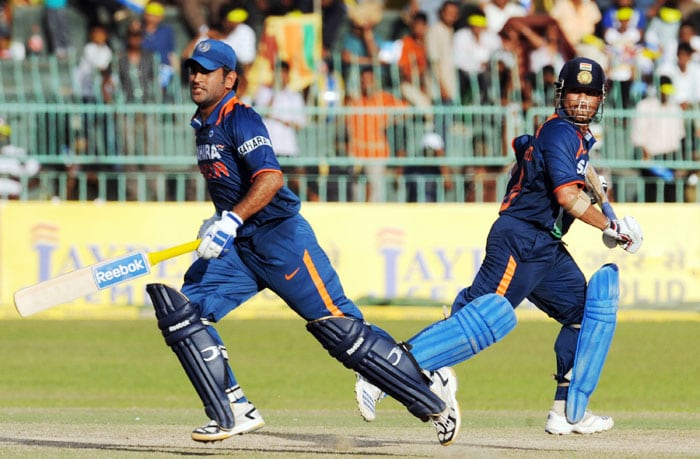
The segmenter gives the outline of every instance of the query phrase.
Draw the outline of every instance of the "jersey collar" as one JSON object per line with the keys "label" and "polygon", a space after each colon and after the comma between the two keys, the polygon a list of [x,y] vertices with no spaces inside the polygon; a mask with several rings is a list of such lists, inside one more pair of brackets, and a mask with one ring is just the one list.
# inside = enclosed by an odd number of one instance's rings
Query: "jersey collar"
{"label": "jersey collar", "polygon": [[231,91],[223,97],[206,120],[202,120],[199,108],[195,112],[191,120],[191,126],[197,130],[205,125],[210,125],[215,124],[219,118],[220,111],[223,106],[236,95],[235,91]]}

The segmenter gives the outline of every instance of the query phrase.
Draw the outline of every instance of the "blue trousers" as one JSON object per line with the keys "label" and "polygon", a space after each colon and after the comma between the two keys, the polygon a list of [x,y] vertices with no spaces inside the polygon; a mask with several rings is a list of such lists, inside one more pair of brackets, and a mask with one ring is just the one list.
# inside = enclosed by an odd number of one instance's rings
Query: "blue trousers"
{"label": "blue trousers", "polygon": [[[200,316],[215,323],[264,288],[268,288],[277,294],[300,316],[307,321],[329,316],[344,316],[363,320],[362,313],[352,301],[346,297],[338,276],[326,254],[320,246],[308,221],[300,215],[261,226],[249,237],[236,238],[233,248],[220,258],[207,260],[197,259],[185,274],[184,284],[181,291],[200,312]],[[237,381],[231,367],[227,365],[229,388],[237,387]],[[209,326],[208,331],[218,344],[223,347],[223,342],[215,327]],[[385,331],[373,326],[375,330],[389,337]]]}
{"label": "blue trousers", "polygon": [[339,278],[328,257],[320,246],[308,221],[299,215],[258,227],[251,237],[236,238],[232,250],[220,258],[208,260],[197,259],[185,274],[184,284],[181,290],[199,309],[202,316],[216,322],[264,288],[268,288],[277,294],[299,315],[308,321],[331,315],[352,317],[362,319],[362,313],[352,301],[346,297]]}
{"label": "blue trousers", "polygon": [[451,307],[456,310],[478,297],[487,293],[497,293],[505,296],[514,307],[527,298],[548,315],[564,325],[580,324],[583,317],[586,287],[585,277],[562,241],[553,237],[549,232],[517,219],[505,216],[497,219],[491,229],[487,239],[485,258],[471,286],[461,291]]}
{"label": "blue trousers", "polygon": [[[453,312],[460,309],[478,297],[488,293],[496,293],[505,296],[515,308],[526,298],[531,301],[541,310],[561,324],[562,328],[554,345],[557,367],[556,380],[564,382],[566,373],[573,367],[579,330],[583,316],[587,283],[584,275],[561,240],[555,238],[547,231],[512,217],[502,216],[494,223],[487,238],[485,258],[471,286],[461,291],[453,302],[452,308]],[[567,387],[558,387],[555,399],[565,399]]]}

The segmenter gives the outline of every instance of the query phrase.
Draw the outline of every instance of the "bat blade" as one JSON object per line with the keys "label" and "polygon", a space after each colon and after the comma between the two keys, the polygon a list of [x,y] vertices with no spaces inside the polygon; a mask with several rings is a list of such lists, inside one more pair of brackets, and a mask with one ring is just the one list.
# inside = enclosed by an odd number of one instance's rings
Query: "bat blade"
{"label": "bat blade", "polygon": [[617,217],[609,201],[606,193],[601,184],[597,173],[593,166],[589,163],[586,173],[586,180],[585,178],[586,185],[594,194],[602,212],[611,220],[617,220]]}
{"label": "bat blade", "polygon": [[132,280],[148,275],[151,271],[152,266],[164,260],[195,250],[200,241],[197,240],[156,252],[135,251],[75,270],[21,289],[14,293],[14,301],[16,309],[21,316],[26,317],[48,309]]}
{"label": "bat blade", "polygon": [[136,279],[150,273],[151,264],[147,254],[141,250],[97,263],[18,290],[14,295],[14,301],[16,309],[21,316],[26,317],[58,305],[70,302],[77,299],[100,291],[118,284]]}

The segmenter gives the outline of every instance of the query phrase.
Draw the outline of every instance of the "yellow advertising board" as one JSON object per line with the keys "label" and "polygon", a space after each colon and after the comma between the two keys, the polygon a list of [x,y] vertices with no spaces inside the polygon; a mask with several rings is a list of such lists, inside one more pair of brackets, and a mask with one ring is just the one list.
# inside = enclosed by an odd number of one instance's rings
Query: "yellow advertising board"
{"label": "yellow advertising board", "polygon": [[[497,204],[318,204],[306,203],[301,211],[315,228],[318,238],[339,273],[347,295],[354,299],[375,298],[392,302],[422,300],[449,305],[458,291],[469,285],[481,262],[487,233],[496,216]],[[5,202],[0,207],[0,317],[18,317],[13,307],[12,294],[19,288],[135,249],[158,250],[194,239],[201,221],[212,214],[212,205],[207,203],[67,203]],[[665,308],[700,303],[700,211],[699,205],[670,204],[616,205],[618,215],[635,215],[644,230],[645,240],[642,249],[635,256],[618,249],[609,250],[601,243],[599,231],[577,222],[564,240],[587,277],[607,261],[619,264],[621,275],[621,307]],[[134,317],[149,310],[144,285],[150,281],[179,286],[185,271],[196,255],[189,254],[160,263],[150,275],[43,313],[36,317]],[[250,308],[278,307],[281,301],[268,291],[251,300]]]}

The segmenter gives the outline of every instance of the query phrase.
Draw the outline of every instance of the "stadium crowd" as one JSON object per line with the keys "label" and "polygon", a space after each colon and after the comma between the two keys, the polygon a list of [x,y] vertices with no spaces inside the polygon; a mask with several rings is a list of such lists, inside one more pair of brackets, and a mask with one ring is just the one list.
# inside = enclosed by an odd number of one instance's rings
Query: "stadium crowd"
{"label": "stadium crowd", "polygon": [[[52,56],[60,60],[76,55],[73,73],[81,104],[137,103],[182,103],[187,74],[181,67],[199,41],[210,37],[226,41],[237,51],[240,80],[238,97],[260,108],[273,137],[279,137],[280,155],[291,157],[301,154],[294,138],[309,120],[297,114],[305,107],[359,107],[358,116],[348,118],[340,140],[347,155],[360,159],[366,180],[350,192],[360,200],[386,200],[376,183],[388,172],[380,158],[410,156],[407,138],[413,139],[413,149],[436,159],[445,154],[447,130],[456,128],[444,111],[462,105],[513,107],[516,112],[549,105],[553,96],[554,82],[562,62],[575,56],[591,57],[602,64],[611,83],[605,108],[636,110],[629,122],[633,145],[642,151],[640,160],[678,159],[673,155],[685,150],[682,159],[698,163],[696,122],[683,122],[661,146],[645,148],[649,131],[639,127],[663,107],[667,114],[700,109],[700,3],[695,0],[474,0],[413,0],[397,5],[377,0],[186,0],[131,2],[114,0],[5,0],[0,3],[0,61]],[[414,195],[416,185],[423,190],[421,200],[437,200],[434,189],[438,181],[443,189],[454,187],[449,172],[436,161],[428,167],[392,167],[391,173],[435,177],[437,181],[408,181],[408,196]],[[308,56],[318,52],[304,34],[304,27],[319,23],[298,21],[296,29],[279,27],[280,20],[289,22],[320,12],[320,59],[310,64]],[[698,180],[695,169],[640,168],[640,172],[656,179],[680,178],[691,185]],[[451,172],[476,174],[503,173],[504,167],[485,164]],[[86,133],[78,149],[109,149]],[[318,173],[318,169],[296,165],[289,170],[292,178]],[[407,134],[401,107],[413,107],[411,125],[417,133]],[[481,200],[499,200],[493,183],[481,189]],[[16,21],[24,9],[41,10],[29,20]],[[512,132],[503,127],[502,150],[507,150]],[[110,120],[96,117],[85,124],[110,125]],[[318,199],[312,186],[303,193],[307,200]],[[684,200],[669,189],[663,200]],[[503,155],[503,151],[488,147],[483,155]],[[75,30],[76,15],[88,30]],[[476,139],[471,146],[479,153]],[[658,196],[653,189],[645,195]]]}

